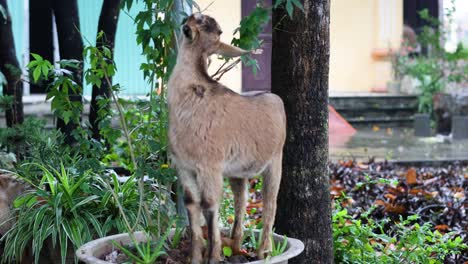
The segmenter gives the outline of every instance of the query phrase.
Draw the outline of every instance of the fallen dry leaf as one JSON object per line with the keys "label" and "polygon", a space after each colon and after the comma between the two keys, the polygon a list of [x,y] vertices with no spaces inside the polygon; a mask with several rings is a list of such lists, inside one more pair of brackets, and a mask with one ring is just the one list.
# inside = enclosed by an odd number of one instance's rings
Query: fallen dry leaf
{"label": "fallen dry leaf", "polygon": [[370,167],[369,166],[368,164],[358,163],[358,167],[361,169],[366,170]]}
{"label": "fallen dry leaf", "polygon": [[374,204],[382,206],[385,206],[387,203],[382,200],[376,200],[374,203]]}
{"label": "fallen dry leaf", "polygon": [[375,124],[372,128],[372,129],[374,132],[378,132],[380,129],[380,127],[376,125]]}
{"label": "fallen dry leaf", "polygon": [[392,213],[402,214],[403,213],[407,210],[406,209],[405,207],[400,205],[386,204],[385,209],[385,211]]}
{"label": "fallen dry leaf", "polygon": [[421,189],[410,189],[409,192],[409,194],[416,195],[421,195],[425,193],[425,191]]}
{"label": "fallen dry leaf", "polygon": [[393,202],[397,197],[395,195],[388,193],[383,196],[390,200],[390,202]]}
{"label": "fallen dry leaf", "polygon": [[344,189],[344,187],[343,186],[335,185],[333,186],[332,187],[330,193],[332,196],[336,198],[337,197],[341,196],[342,192]]}
{"label": "fallen dry leaf", "polygon": [[436,230],[445,232],[449,230],[449,226],[444,224],[442,225],[437,225],[434,227]]}
{"label": "fallen dry leaf", "polygon": [[465,194],[462,192],[458,192],[454,194],[454,197],[458,199],[461,199],[465,198]]}
{"label": "fallen dry leaf", "polygon": [[417,178],[416,169],[412,168],[409,168],[406,173],[406,180],[407,184],[412,185],[417,183]]}
{"label": "fallen dry leaf", "polygon": [[423,184],[425,186],[431,185],[432,184],[438,181],[439,179],[439,177],[435,177],[424,181]]}

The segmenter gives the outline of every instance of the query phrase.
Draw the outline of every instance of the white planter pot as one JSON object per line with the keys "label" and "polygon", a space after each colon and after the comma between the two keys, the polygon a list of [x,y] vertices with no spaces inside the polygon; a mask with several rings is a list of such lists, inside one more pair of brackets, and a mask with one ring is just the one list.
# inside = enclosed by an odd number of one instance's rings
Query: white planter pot
{"label": "white planter pot", "polygon": [[[114,235],[91,241],[83,245],[76,251],[76,255],[80,261],[89,264],[112,264],[99,258],[106,255],[116,248],[114,246],[111,241],[114,241],[122,245],[128,245],[132,242],[127,232],[123,234]],[[287,238],[288,243],[286,250],[281,255],[273,257],[268,260],[268,264],[284,264],[288,263],[288,260],[298,256],[304,249],[304,244],[299,240],[292,238]],[[134,232],[135,239],[139,242],[147,242],[147,236],[142,232]],[[284,237],[280,235],[274,234],[273,239],[279,243],[283,241]],[[251,264],[261,264],[265,263],[264,259],[259,261],[247,262]],[[254,231],[258,234],[258,230]]]}

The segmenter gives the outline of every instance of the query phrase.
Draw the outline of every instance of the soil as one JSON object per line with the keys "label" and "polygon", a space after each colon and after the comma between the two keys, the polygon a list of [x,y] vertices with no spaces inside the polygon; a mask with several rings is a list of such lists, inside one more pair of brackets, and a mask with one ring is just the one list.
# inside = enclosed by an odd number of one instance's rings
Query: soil
{"label": "soil", "polygon": [[[182,238],[178,245],[176,249],[171,249],[165,250],[168,254],[161,257],[155,264],[190,264],[190,254],[191,244],[190,240],[187,235],[187,237]],[[255,254],[252,250],[246,250],[243,254],[239,255],[234,255],[228,258],[221,262],[221,264],[230,264],[245,263],[258,260]],[[102,260],[108,261],[112,263],[123,263],[130,260],[127,256],[119,250],[115,250],[106,255],[101,257]]]}

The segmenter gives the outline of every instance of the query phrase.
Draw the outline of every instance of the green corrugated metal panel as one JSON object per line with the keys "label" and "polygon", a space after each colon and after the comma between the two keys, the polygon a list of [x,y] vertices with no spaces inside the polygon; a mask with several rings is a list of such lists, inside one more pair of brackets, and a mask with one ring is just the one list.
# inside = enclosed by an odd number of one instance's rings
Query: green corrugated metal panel
{"label": "green corrugated metal panel", "polygon": [[[24,25],[23,18],[23,0],[7,0],[9,10],[12,20],[12,28],[14,36],[15,46],[18,60],[21,66],[23,64],[23,23]],[[2,91],[2,87],[0,85],[0,95]]]}
{"label": "green corrugated metal panel", "polygon": [[146,94],[150,92],[150,87],[144,80],[142,71],[140,71],[140,64],[146,60],[142,53],[142,48],[137,45],[135,32],[136,27],[132,18],[130,17],[136,17],[139,11],[143,9],[143,2],[141,1],[133,7],[128,14],[121,12],[117,30],[115,52],[115,61],[118,68],[118,73],[116,76],[115,81],[120,83],[126,94]]}
{"label": "green corrugated metal panel", "polygon": [[[144,81],[142,73],[139,69],[140,64],[145,60],[141,53],[141,48],[136,44],[135,27],[133,21],[129,16],[134,17],[142,7],[141,3],[134,5],[128,15],[122,11],[120,15],[117,29],[115,49],[115,59],[117,68],[117,72],[113,83],[120,83],[123,89],[122,93],[126,95],[145,94],[149,92],[149,85]],[[94,46],[99,16],[103,0],[78,0],[80,16],[81,30],[84,37],[84,44],[88,46],[90,41]],[[91,94],[90,87],[85,87],[85,94]]]}
{"label": "green corrugated metal panel", "polygon": [[[115,49],[115,59],[117,67],[117,72],[113,83],[120,83],[123,89],[122,95],[130,95],[145,94],[149,92],[149,86],[144,80],[142,73],[139,69],[140,64],[145,60],[141,53],[141,49],[136,43],[135,26],[131,17],[135,17],[139,10],[141,10],[143,3],[134,4],[128,15],[126,12],[121,11],[117,29]],[[80,27],[83,37],[84,45],[95,45],[95,41],[98,22],[103,0],[78,0],[81,27]],[[23,7],[24,0],[8,0],[9,7],[13,22],[13,30],[18,58],[21,64],[23,63],[22,55],[24,50],[23,39],[24,26]],[[91,87],[87,86],[84,91],[86,95],[91,95]]]}
{"label": "green corrugated metal panel", "polygon": [[24,19],[23,0],[7,0],[8,7],[12,18],[12,24],[16,51],[19,62],[21,66],[23,63],[23,50],[24,44],[23,46],[24,23]]}

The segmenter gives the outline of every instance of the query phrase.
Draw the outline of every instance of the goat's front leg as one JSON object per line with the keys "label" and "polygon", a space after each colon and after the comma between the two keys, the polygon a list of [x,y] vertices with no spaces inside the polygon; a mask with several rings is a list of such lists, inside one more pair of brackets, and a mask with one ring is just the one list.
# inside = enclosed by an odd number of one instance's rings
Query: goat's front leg
{"label": "goat's front leg", "polygon": [[190,223],[191,233],[191,243],[192,241],[191,253],[192,259],[191,264],[201,264],[203,259],[202,253],[203,245],[203,234],[201,226],[201,214],[202,210],[201,209],[198,201],[193,200],[190,198],[192,193],[186,190],[184,199],[188,213]]}
{"label": "goat's front leg", "polygon": [[235,218],[234,223],[231,234],[231,238],[233,241],[232,248],[235,253],[239,252],[241,248],[241,244],[243,239],[243,227],[244,217],[246,212],[247,198],[247,178],[241,179],[230,178],[229,180],[234,195],[235,211]]}
{"label": "goat's front leg", "polygon": [[272,246],[270,238],[271,236],[276,213],[277,202],[277,198],[280,184],[281,180],[282,162],[282,154],[278,154],[272,161],[263,174],[263,186],[262,193],[263,199],[263,228],[261,241],[258,250],[258,258],[263,259],[269,255],[272,251]]}
{"label": "goat's front leg", "polygon": [[207,254],[209,261],[208,263],[211,264],[219,263],[221,260],[221,241],[220,232],[218,227],[219,207],[219,203],[221,199],[222,194],[223,180],[221,174],[207,174],[202,176],[200,175],[196,178],[200,179],[201,178],[203,179],[199,186],[202,190],[201,203],[201,208],[203,209],[203,213],[205,217],[208,229],[208,247]]}
{"label": "goat's front leg", "polygon": [[197,185],[195,178],[195,174],[188,171],[183,170],[179,170],[179,177],[183,186],[184,192],[184,200],[186,208],[187,208],[191,231],[191,240],[192,244],[191,249],[192,264],[201,264],[203,260],[202,252],[203,246],[203,234],[201,226],[201,213],[202,211],[200,205],[201,200],[200,195],[200,191]]}

